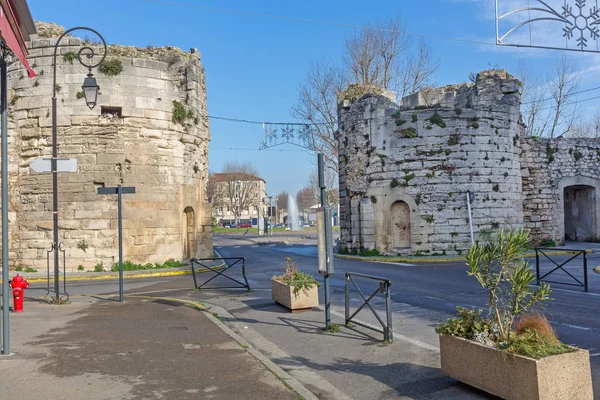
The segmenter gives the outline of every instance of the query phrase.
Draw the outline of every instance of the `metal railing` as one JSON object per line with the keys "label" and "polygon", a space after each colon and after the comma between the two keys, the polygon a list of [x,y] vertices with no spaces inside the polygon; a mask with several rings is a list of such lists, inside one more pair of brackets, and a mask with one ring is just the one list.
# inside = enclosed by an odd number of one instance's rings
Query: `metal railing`
{"label": "metal railing", "polygon": [[[70,296],[67,291],[66,286],[66,253],[63,242],[59,242],[58,251],[63,254],[63,292],[58,294],[59,299],[52,298],[51,302],[66,302],[69,300]],[[43,299],[46,299],[51,292],[50,287],[50,254],[55,250],[54,245],[52,242],[50,250],[46,250],[47,254],[47,292]]]}
{"label": "metal railing", "polygon": [[[379,277],[350,272],[346,272],[345,277],[345,324],[347,325],[351,322],[357,325],[382,333],[386,342],[393,343],[392,315],[390,294],[391,296],[391,280]],[[382,327],[382,331],[371,326],[364,324],[352,319],[366,306],[369,308]],[[367,298],[354,280],[354,277],[372,280],[379,281],[379,287]],[[379,292],[385,295],[386,311],[386,320],[385,323],[379,315],[371,305],[370,302]],[[362,305],[350,316],[350,283],[353,284],[363,301]]]}
{"label": "metal railing", "polygon": [[[245,257],[216,257],[214,258],[190,259],[191,267],[194,283],[194,287],[200,290],[203,288],[214,279],[220,276],[231,280],[237,283],[240,286],[216,286],[206,287],[206,289],[212,289],[245,288],[249,291],[251,290],[250,286],[246,277],[245,268]],[[202,268],[205,268],[214,273],[215,275],[201,285],[198,285],[196,275],[195,265]],[[232,277],[225,274],[225,272],[236,265],[241,265],[242,275],[244,282],[242,282]],[[214,262],[219,260],[223,261],[223,265],[215,266],[208,265],[208,261]],[[233,261],[230,263],[227,261]]]}
{"label": "metal railing", "polygon": [[[574,255],[560,264],[554,260],[543,251],[558,250],[554,248],[535,248],[536,256],[536,277],[538,286],[541,280],[542,281],[549,283],[559,284],[572,286],[583,287],[586,293],[588,290],[587,257],[587,250],[564,249],[560,249],[561,252],[575,253]],[[583,282],[582,282],[565,269],[563,268],[566,264],[580,256],[583,255]],[[558,270],[561,270],[577,283],[558,282],[546,280],[544,278]],[[556,266],[548,272],[541,276],[540,269],[540,253]]]}

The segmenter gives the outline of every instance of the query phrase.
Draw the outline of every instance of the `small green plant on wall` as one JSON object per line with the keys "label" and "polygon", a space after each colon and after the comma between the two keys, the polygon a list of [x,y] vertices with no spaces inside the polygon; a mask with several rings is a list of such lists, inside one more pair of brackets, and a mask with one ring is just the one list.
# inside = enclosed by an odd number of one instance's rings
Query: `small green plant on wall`
{"label": "small green plant on wall", "polygon": [[116,76],[123,72],[123,66],[121,60],[117,59],[110,59],[112,60],[104,61],[98,68],[100,72],[106,75],[111,76]]}
{"label": "small green plant on wall", "polygon": [[74,52],[71,51],[66,53],[63,56],[63,61],[70,63],[68,64],[73,64],[73,61],[77,58],[77,54]]}
{"label": "small green plant on wall", "polygon": [[76,93],[76,97],[78,100],[84,98],[84,92],[82,91],[80,91]]}
{"label": "small green plant on wall", "polygon": [[86,239],[83,239],[77,243],[77,248],[83,251],[85,253],[89,246],[88,243],[84,240]]}

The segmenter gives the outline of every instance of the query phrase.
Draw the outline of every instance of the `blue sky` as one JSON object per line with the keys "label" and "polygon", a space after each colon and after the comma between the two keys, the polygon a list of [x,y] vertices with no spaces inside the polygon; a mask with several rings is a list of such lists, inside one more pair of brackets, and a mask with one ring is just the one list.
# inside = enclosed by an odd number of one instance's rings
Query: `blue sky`
{"label": "blue sky", "polygon": [[[169,0],[150,2],[135,0],[62,0],[58,1],[28,0],[34,19],[58,23],[68,28],[79,25],[89,26],[103,34],[107,42],[141,47],[171,45],[186,49],[199,48],[206,72],[209,115],[261,121],[282,122],[293,121],[289,111],[295,101],[298,86],[311,62],[317,59],[340,61],[344,37],[352,32],[352,28],[245,15],[157,3],[172,3],[237,10],[354,25],[399,15],[406,21],[408,32],[495,43],[494,0],[430,0],[426,1],[390,0],[330,0],[326,1],[306,0],[299,2],[264,0],[228,1],[206,0]],[[228,160],[250,161],[257,167],[261,176],[266,180],[268,193],[286,190],[295,192],[305,185],[317,156],[288,145],[258,152],[262,126],[211,120],[210,170],[218,172]],[[440,60],[440,68],[435,79],[438,85],[466,82],[469,72],[486,69],[491,65],[498,65],[510,71],[515,68],[520,59],[525,59],[540,71],[546,70],[562,53],[550,50],[527,50],[432,38],[423,38]],[[568,53],[585,72],[580,89],[600,86],[597,72],[598,56],[594,54]],[[525,0],[500,0],[508,7],[517,6]],[[544,38],[553,32],[544,28],[539,32]],[[581,105],[590,110],[597,104],[588,102]],[[594,91],[581,96],[591,97],[600,94]]]}

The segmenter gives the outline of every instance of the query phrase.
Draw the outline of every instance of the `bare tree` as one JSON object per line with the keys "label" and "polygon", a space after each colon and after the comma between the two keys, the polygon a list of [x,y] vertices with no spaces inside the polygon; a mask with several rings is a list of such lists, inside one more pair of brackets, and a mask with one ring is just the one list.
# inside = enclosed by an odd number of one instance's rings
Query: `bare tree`
{"label": "bare tree", "polygon": [[219,174],[213,175],[213,180],[216,187],[213,198],[219,197],[221,202],[227,204],[235,215],[236,221],[239,224],[242,211],[254,206],[260,210],[261,193],[259,193],[261,179],[259,178],[257,169],[250,162],[242,163],[233,161],[226,164],[223,169],[223,174]]}
{"label": "bare tree", "polygon": [[[339,204],[339,195],[338,182],[337,175],[330,170],[326,170],[325,174],[326,196],[327,206],[331,206]],[[314,169],[310,175],[306,187],[311,189],[313,197],[314,204],[321,204],[321,193],[319,185],[318,176],[318,170]]]}
{"label": "bare tree", "polygon": [[408,36],[404,34],[404,25],[400,18],[396,17],[384,23],[378,21],[374,24],[369,24],[355,31],[345,39],[343,53],[344,66],[340,67],[324,61],[313,62],[298,90],[298,99],[292,110],[293,117],[312,125],[316,150],[323,153],[327,167],[337,171],[338,157],[337,141],[334,136],[337,129],[337,107],[339,98],[358,98],[365,93],[386,89],[394,89],[403,95],[419,90],[425,86],[432,83],[432,79],[439,66],[439,62],[432,54],[431,50],[423,43],[419,43],[415,51],[411,51],[412,43]]}
{"label": "bare tree", "polygon": [[575,128],[581,132],[583,125],[575,126],[580,120],[576,105],[576,95],[579,84],[579,71],[575,65],[562,56],[556,63],[551,72],[545,79],[529,65],[522,60],[517,67],[517,77],[522,81],[522,105],[521,109],[528,136],[546,136],[551,138],[567,134]]}
{"label": "bare tree", "polygon": [[431,48],[422,41],[420,41],[414,55],[405,59],[403,69],[401,73],[401,81],[398,90],[402,97],[412,94],[427,86],[434,86],[433,78],[438,69],[440,64],[439,59],[433,55]]}
{"label": "bare tree", "polygon": [[547,129],[549,119],[547,116],[547,98],[548,94],[546,88],[542,82],[541,75],[531,67],[531,65],[521,60],[517,67],[516,74],[521,82],[521,90],[522,100],[521,111],[526,129],[527,136],[542,136]]}
{"label": "bare tree", "polygon": [[379,87],[385,89],[393,89],[399,77],[398,72],[401,68],[401,59],[411,46],[411,42],[408,36],[404,34],[405,26],[398,16],[383,23],[379,21],[372,25],[368,24],[345,39],[344,60],[347,69],[355,82],[367,90],[373,87]]}
{"label": "bare tree", "polygon": [[330,63],[323,61],[319,61],[312,64],[299,88],[298,99],[292,110],[292,115],[296,118],[310,124],[313,132],[314,143],[316,150],[324,155],[324,159],[328,167],[337,171],[338,157],[337,141],[334,136],[337,129],[337,114],[338,94],[347,86],[347,81],[341,69]]}
{"label": "bare tree", "polygon": [[314,205],[314,198],[312,189],[309,187],[305,187],[297,192],[296,199],[299,211],[305,213],[310,207]]}
{"label": "bare tree", "polygon": [[552,99],[553,120],[549,134],[550,138],[561,135],[569,131],[575,120],[574,112],[577,107],[568,107],[568,103],[573,101],[572,95],[577,91],[580,81],[579,72],[576,66],[563,55],[555,65],[549,78],[551,89],[550,91]]}
{"label": "bare tree", "polygon": [[281,191],[277,196],[276,202],[278,210],[287,210],[288,206],[289,194],[287,191]]}
{"label": "bare tree", "polygon": [[600,109],[596,109],[594,113],[587,119],[581,117],[579,112],[576,113],[575,121],[572,125],[570,129],[564,136],[575,138],[594,138],[596,139],[600,137]]}

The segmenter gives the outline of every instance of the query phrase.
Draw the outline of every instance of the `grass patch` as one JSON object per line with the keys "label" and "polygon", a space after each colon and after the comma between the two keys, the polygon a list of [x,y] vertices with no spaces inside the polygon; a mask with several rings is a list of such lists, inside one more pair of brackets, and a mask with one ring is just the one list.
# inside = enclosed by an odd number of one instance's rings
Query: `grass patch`
{"label": "grass patch", "polygon": [[[184,266],[185,264],[179,261],[173,259],[169,259],[163,263],[155,263],[137,264],[130,261],[123,261],[123,270],[126,271],[143,270],[162,269],[175,268]],[[111,271],[114,272],[119,271],[119,263],[116,263],[111,267]]]}
{"label": "grass patch", "polygon": [[562,343],[555,338],[546,336],[534,329],[527,329],[526,331],[516,336],[513,343],[508,347],[505,350],[521,355],[537,359],[543,358],[549,356],[572,352],[577,350],[577,349]]}
{"label": "grass patch", "polygon": [[326,329],[326,333],[339,333],[340,331],[340,325],[334,323],[330,323],[329,327],[330,328]]}

